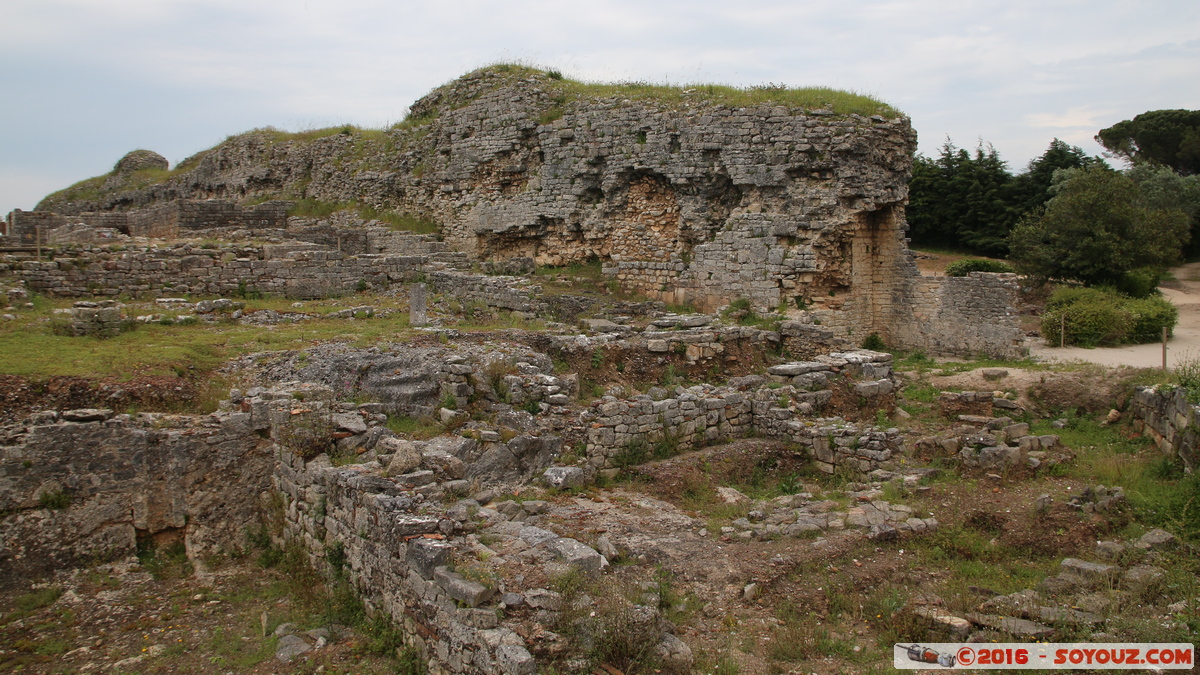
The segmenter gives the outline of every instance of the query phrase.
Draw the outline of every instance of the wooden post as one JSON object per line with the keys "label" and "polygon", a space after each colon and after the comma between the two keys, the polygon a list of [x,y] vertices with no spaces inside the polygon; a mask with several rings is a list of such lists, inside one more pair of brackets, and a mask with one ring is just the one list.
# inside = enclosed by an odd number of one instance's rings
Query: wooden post
{"label": "wooden post", "polygon": [[1060,339],[1060,348],[1065,347],[1065,311],[1061,316]]}
{"label": "wooden post", "polygon": [[1162,368],[1165,372],[1168,366],[1167,363],[1167,327],[1163,326],[1162,329]]}

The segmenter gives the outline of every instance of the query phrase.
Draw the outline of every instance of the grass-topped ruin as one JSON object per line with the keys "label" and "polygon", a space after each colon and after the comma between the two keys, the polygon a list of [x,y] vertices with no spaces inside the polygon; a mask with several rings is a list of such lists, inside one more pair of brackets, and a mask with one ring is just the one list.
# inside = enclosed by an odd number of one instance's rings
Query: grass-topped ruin
{"label": "grass-topped ruin", "polygon": [[115,172],[48,197],[37,211],[12,213],[0,265],[0,412],[0,669],[55,673],[104,667],[124,672],[597,672],[872,672],[890,668],[893,643],[972,641],[1192,642],[1197,625],[1195,481],[1190,394],[1162,373],[1039,364],[1022,358],[1014,274],[975,271],[957,278],[918,275],[904,240],[905,185],[914,138],[906,118],[879,102],[835,91],[583,84],[523,66],[491,66],[447,84],[414,104],[411,118],[389,130],[249,131],[170,169],[148,152],[132,154]]}

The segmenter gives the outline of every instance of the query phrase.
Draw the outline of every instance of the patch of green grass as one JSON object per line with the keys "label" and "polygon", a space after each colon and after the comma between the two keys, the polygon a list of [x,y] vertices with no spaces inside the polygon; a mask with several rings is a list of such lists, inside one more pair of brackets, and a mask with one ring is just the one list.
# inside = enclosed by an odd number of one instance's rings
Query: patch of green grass
{"label": "patch of green grass", "polygon": [[386,425],[392,431],[398,434],[406,435],[418,440],[423,440],[439,435],[442,431],[442,426],[430,417],[424,417],[416,418],[409,416],[393,415],[388,418]]}
{"label": "patch of green grass", "polygon": [[[0,324],[0,350],[5,356],[0,362],[0,373],[33,377],[70,376],[126,378],[137,375],[169,375],[192,372],[204,375],[230,359],[249,353],[310,347],[314,342],[345,341],[362,347],[396,339],[408,329],[408,316],[401,312],[354,321],[352,331],[344,320],[312,320],[272,326],[260,326],[221,322],[213,324],[179,325],[145,324],[137,330],[104,339],[55,335],[49,326],[54,308],[71,305],[71,300],[42,300],[43,307],[22,313],[17,320]],[[248,301],[246,310],[271,309],[290,312],[292,300],[280,297]],[[362,302],[384,307],[395,300],[367,295]],[[339,309],[328,304],[314,305],[303,310],[319,314]]]}
{"label": "patch of green grass", "polygon": [[62,596],[63,592],[62,588],[56,585],[53,585],[31,591],[16,597],[14,603],[18,611],[23,613],[28,614],[53,604]]}

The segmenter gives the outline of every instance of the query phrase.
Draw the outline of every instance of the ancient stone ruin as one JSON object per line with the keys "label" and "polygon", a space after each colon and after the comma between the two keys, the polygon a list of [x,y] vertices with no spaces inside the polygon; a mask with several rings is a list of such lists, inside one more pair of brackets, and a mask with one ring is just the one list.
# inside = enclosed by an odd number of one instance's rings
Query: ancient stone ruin
{"label": "ancient stone ruin", "polygon": [[[758,310],[777,310],[859,340],[874,332],[888,344],[940,353],[985,353],[1012,357],[1022,350],[1015,315],[1015,282],[1002,274],[935,279],[919,276],[906,246],[904,210],[915,135],[907,118],[885,106],[868,115],[767,103],[733,107],[685,90],[676,102],[635,95],[573,96],[544,73],[493,68],[474,72],[430,93],[411,107],[410,122],[370,137],[349,129],[311,140],[291,140],[271,130],[242,134],[184,162],[174,175],[141,187],[120,182],[121,171],[105,180],[98,196],[66,190],[46,198],[33,213],[11,213],[8,233],[28,247],[36,235],[77,221],[138,236],[222,228],[264,232],[282,227],[286,204],[278,200],[240,208],[234,200],[298,198],[397,209],[436,220],[445,243],[476,261],[527,259],[544,266],[600,260],[605,274],[626,290],[709,311],[741,297]],[[308,231],[288,237],[359,255],[388,249],[371,242],[351,246],[352,234]]]}
{"label": "ancient stone ruin", "polygon": [[[653,97],[628,88],[586,96],[541,71],[498,66],[469,74],[418,100],[408,121],[381,133],[348,128],[295,136],[267,129],[237,136],[174,167],[147,150],[129,154],[110,174],[50,196],[34,211],[9,214],[0,267],[8,322],[43,310],[47,321],[27,326],[86,348],[149,328],[256,334],[264,346],[236,352],[219,366],[220,401],[201,407],[201,378],[183,366],[159,389],[136,379],[0,382],[8,408],[0,412],[0,578],[69,578],[69,569],[130,570],[138,553],[173,545],[205,575],[210,561],[285,550],[328,582],[345,584],[373,617],[399,629],[406,652],[434,673],[614,672],[596,646],[622,630],[641,660],[665,672],[712,671],[725,629],[765,625],[750,643],[809,644],[817,633],[782,633],[795,616],[773,609],[771,593],[797,580],[900,561],[973,508],[1015,481],[1061,476],[1075,452],[1031,414],[1035,401],[990,374],[980,387],[927,388],[877,344],[941,355],[1021,356],[1015,275],[921,276],[906,245],[904,207],[915,136],[907,118],[883,105],[856,113],[771,100],[733,106],[693,89]],[[915,636],[982,640],[1102,634],[1105,602],[1153,601],[1172,536],[1157,529],[1130,544],[1096,541],[1088,529],[1086,560],[1065,556],[1057,575],[982,595],[967,613],[925,593],[937,576],[922,568],[878,572],[913,592],[888,610]],[[1180,394],[1148,387],[1133,395],[1132,414],[1147,435],[1194,467],[1197,409]],[[1114,514],[1124,508],[1125,492],[1096,485],[1080,492],[1038,496],[1034,523],[1055,530],[1080,514]],[[263,609],[261,634],[281,662],[318,654],[346,627],[270,627]],[[796,593],[794,612],[834,622],[846,611],[856,626],[874,621],[855,595],[851,608],[827,586]],[[971,541],[992,552],[1002,538],[1002,516],[983,514]],[[978,493],[953,503],[938,479],[961,474],[978,483]],[[913,382],[927,409],[911,414],[898,404]],[[115,669],[155,663],[150,651],[104,665]],[[915,413],[938,419],[937,431],[906,424]],[[62,659],[94,658],[97,642]],[[1096,598],[1104,584],[1129,596]],[[298,329],[331,326],[318,340]],[[672,578],[692,590],[675,598]],[[412,218],[437,231],[412,232]]]}

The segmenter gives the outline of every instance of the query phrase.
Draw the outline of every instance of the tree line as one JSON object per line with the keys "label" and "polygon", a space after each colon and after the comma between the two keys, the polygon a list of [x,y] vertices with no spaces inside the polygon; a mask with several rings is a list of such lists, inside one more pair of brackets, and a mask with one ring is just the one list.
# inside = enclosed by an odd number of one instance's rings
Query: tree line
{"label": "tree line", "polygon": [[913,245],[959,250],[979,255],[1006,258],[1021,272],[1037,280],[1074,281],[1090,286],[1109,286],[1140,298],[1154,290],[1163,271],[1185,257],[1200,255],[1200,110],[1152,110],[1099,131],[1095,139],[1114,157],[1127,161],[1130,167],[1122,171],[1057,138],[1021,172],[1013,175],[994,148],[982,143],[971,153],[947,140],[935,158],[915,157],[907,213]]}

